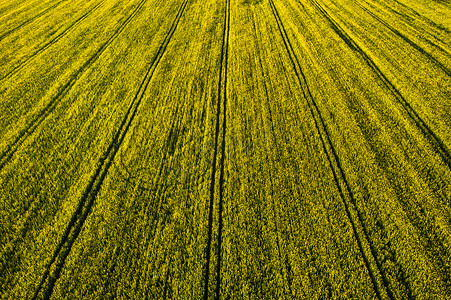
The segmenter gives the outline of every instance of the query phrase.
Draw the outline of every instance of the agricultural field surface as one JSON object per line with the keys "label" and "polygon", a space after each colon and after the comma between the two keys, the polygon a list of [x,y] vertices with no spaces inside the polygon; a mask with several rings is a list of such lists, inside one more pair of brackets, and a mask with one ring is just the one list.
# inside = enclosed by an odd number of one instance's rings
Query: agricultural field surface
{"label": "agricultural field surface", "polygon": [[445,0],[0,0],[0,300],[77,299],[379,299],[451,299],[451,1]]}

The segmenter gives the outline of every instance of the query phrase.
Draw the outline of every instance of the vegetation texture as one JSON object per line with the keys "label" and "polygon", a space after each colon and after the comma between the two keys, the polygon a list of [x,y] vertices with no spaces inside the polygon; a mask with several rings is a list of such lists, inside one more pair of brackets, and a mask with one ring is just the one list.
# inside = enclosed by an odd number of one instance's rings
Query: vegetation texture
{"label": "vegetation texture", "polygon": [[0,0],[0,299],[391,299],[451,299],[451,2],[443,0],[41,0]]}

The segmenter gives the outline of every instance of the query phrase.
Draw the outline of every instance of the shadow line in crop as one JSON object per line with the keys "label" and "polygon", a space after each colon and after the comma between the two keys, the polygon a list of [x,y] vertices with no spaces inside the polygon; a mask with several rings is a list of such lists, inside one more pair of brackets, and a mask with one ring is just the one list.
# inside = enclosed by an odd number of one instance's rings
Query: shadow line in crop
{"label": "shadow line in crop", "polygon": [[[128,109],[112,141],[98,162],[96,170],[80,199],[76,210],[72,216],[63,234],[61,239],[45,269],[45,271],[32,299],[35,300],[42,293],[44,299],[49,299],[53,292],[54,287],[61,274],[64,265],[73,245],[78,237],[87,218],[90,213],[95,201],[96,197],[120,147],[132,123],[143,98],[145,92],[161,59],[165,52],[168,45],[187,6],[188,0],[185,0],[181,5],[173,22],[170,29],[152,61],[140,85],[138,90],[130,104]],[[142,0],[127,20],[128,22],[142,7],[146,0]]]}

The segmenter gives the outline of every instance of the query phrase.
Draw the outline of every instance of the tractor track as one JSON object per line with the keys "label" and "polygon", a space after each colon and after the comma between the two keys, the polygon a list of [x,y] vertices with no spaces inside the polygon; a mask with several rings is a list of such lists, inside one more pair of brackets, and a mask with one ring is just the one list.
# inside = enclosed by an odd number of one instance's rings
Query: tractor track
{"label": "tractor track", "polygon": [[17,135],[9,145],[7,145],[5,150],[0,153],[0,172],[10,160],[14,154],[23,143],[39,126],[56,107],[64,96],[68,94],[68,93],[87,69],[97,60],[115,39],[131,21],[142,7],[147,0],[141,0],[140,2],[133,11],[126,19],[115,31],[106,42],[102,44],[92,56],[75,72],[72,75],[66,83],[62,86],[57,94],[53,96],[47,105],[39,112],[36,115]]}
{"label": "tractor track", "polygon": [[[144,209],[147,215],[151,215],[148,220],[146,230],[151,233],[145,238],[146,242],[144,242],[148,248],[155,244],[155,240],[160,223],[162,209],[164,202],[164,196],[169,188],[169,185],[164,181],[167,177],[167,166],[168,156],[172,155],[168,151],[164,151],[158,169],[156,173],[153,186],[154,188],[140,186],[141,193],[146,191],[148,194],[148,199],[153,199],[153,201],[147,205]],[[148,257],[145,264],[144,262],[136,273],[139,277],[139,278],[145,281],[147,278],[146,270],[156,268],[154,260],[150,263]],[[182,118],[181,119],[182,114],[178,113],[178,106],[176,106],[175,112],[170,113],[169,118],[174,120],[171,125],[168,141],[172,140],[170,136],[175,126],[180,125]],[[169,279],[169,272],[166,277],[164,288],[167,288],[166,284]],[[149,211],[149,207],[155,207],[155,211],[151,213]],[[169,147],[168,143],[163,147],[167,148]],[[150,298],[147,294],[146,299]],[[172,257],[170,257],[170,266]],[[146,160],[148,157],[146,154]]]}
{"label": "tractor track", "polygon": [[0,19],[2,19],[8,17],[14,18],[17,15],[27,10],[31,6],[38,1],[35,0],[21,1],[14,2],[14,0],[12,1],[7,1],[9,2],[3,1],[4,2],[0,4]]}
{"label": "tractor track", "polygon": [[[306,100],[320,138],[322,143],[323,150],[326,155],[338,190],[348,218],[351,224],[352,229],[367,270],[371,279],[376,296],[380,300],[384,298],[381,290],[383,290],[390,299],[394,299],[394,295],[389,286],[387,278],[383,272],[380,262],[377,259],[376,251],[369,237],[368,231],[365,226],[360,212],[357,208],[355,198],[346,177],[338,156],[337,152],[334,147],[324,119],[322,116],[317,103],[310,91],[305,75],[283,24],[278,11],[273,1],[269,0],[270,5],[283,41],[293,66],[299,84]],[[363,239],[369,245],[370,253],[365,253]],[[372,270],[370,259],[374,261],[377,267],[377,271]],[[382,287],[380,288],[376,276],[380,275],[382,282]],[[362,238],[358,232],[358,225],[364,233]],[[351,209],[357,217],[357,221],[352,217]]]}
{"label": "tractor track", "polygon": [[[280,237],[282,230],[279,229],[278,222],[280,222],[280,206],[276,204],[273,195],[271,198],[271,202],[274,216],[276,221],[274,222],[276,239],[277,252],[280,263],[283,265],[283,269],[281,273],[285,280],[286,278],[287,287],[283,284],[283,290],[285,294],[292,295],[292,286],[290,278],[290,265],[287,257],[285,252],[285,259],[282,256]],[[277,150],[279,156],[281,147],[278,141],[274,126],[273,115],[270,104],[270,94],[265,80],[263,80],[262,83],[265,92],[265,96],[266,100],[265,104],[261,104],[263,111],[267,110],[267,113],[270,119],[271,126],[270,134]],[[265,78],[269,76],[264,70],[263,62],[261,53],[259,48],[257,47],[258,64],[260,68],[262,77]],[[273,193],[275,185],[273,181],[274,176],[272,174],[271,169],[275,169],[274,162],[271,162],[273,168],[268,168],[269,178],[271,185],[271,193]],[[259,32],[258,31],[254,16],[253,21],[253,28],[255,33]],[[290,232],[292,229],[291,217],[289,219]],[[261,37],[256,35],[257,40],[262,40]],[[270,161],[268,154],[265,160]]]}
{"label": "tractor track", "polygon": [[223,34],[223,38],[221,52],[218,88],[218,96],[216,118],[215,143],[213,156],[210,189],[209,213],[208,218],[208,232],[206,252],[206,261],[204,269],[205,274],[204,279],[204,292],[203,299],[208,300],[209,296],[209,286],[211,250],[213,225],[213,218],[215,186],[216,168],[217,161],[220,130],[220,123],[221,103],[224,107],[222,129],[221,152],[221,158],[219,162],[220,166],[219,191],[219,208],[218,231],[218,242],[217,253],[216,276],[215,299],[220,299],[220,294],[221,278],[220,274],[221,270],[221,253],[222,237],[223,221],[222,217],[223,207],[224,177],[225,143],[227,112],[227,73],[230,24],[230,0],[226,0],[224,17]]}
{"label": "tractor track", "polygon": [[23,22],[19,25],[1,34],[0,35],[0,41],[1,41],[8,36],[18,30],[32,22],[38,18],[44,15],[48,12],[62,3],[68,1],[66,0],[62,0],[45,9],[41,12],[37,14],[31,18]]}
{"label": "tractor track", "polygon": [[[396,15],[400,17],[398,21],[408,27],[412,30],[416,32],[416,34],[426,41],[430,45],[435,48],[448,55],[450,54],[449,50],[445,49],[443,45],[449,46],[441,37],[437,36],[437,31],[441,32],[442,30],[438,29],[432,25],[428,23],[433,32],[428,32],[423,26],[419,26],[413,23],[418,20],[404,14],[396,10],[391,7],[383,6],[385,7],[378,9],[382,11],[385,9]],[[364,3],[373,8],[377,9],[374,3],[370,3],[370,0],[365,0]],[[435,42],[431,40],[431,37],[442,44],[441,46]],[[444,32],[449,33],[449,30]],[[383,5],[382,2],[378,4]],[[419,15],[415,16],[418,17]]]}
{"label": "tractor track", "polygon": [[[391,0],[396,3],[400,6],[411,12],[412,14],[421,19],[425,22],[429,24],[429,25],[447,33],[451,33],[451,31],[445,27],[422,15],[412,8],[402,3],[397,0]],[[394,12],[398,14],[399,14],[393,7],[385,5],[388,8]],[[404,16],[404,18],[409,19],[410,17],[401,13],[400,15]]]}
{"label": "tractor track", "polygon": [[85,19],[105,2],[105,0],[103,0],[90,9],[84,14],[80,17],[62,32],[47,42],[41,47],[31,54],[31,55],[21,62],[0,79],[0,83],[1,82],[8,79],[19,71],[29,62],[38,55],[50,47],[58,41],[69,32],[78,24]]}
{"label": "tractor track", "polygon": [[[410,106],[405,99],[396,88],[386,77],[376,65],[374,61],[368,56],[344,30],[315,0],[312,0],[317,8],[326,18],[331,24],[334,30],[352,50],[357,51],[362,57],[370,68],[376,73],[378,77],[394,95],[418,127],[423,130],[422,126],[424,123],[415,111]],[[447,289],[450,289],[450,282],[446,274],[448,273],[449,269],[446,262],[443,258],[447,253],[446,248],[443,243],[437,236],[419,225],[419,217],[414,213],[412,214],[411,209],[407,209],[409,213],[408,217],[410,221],[418,231],[422,239],[420,243],[433,254],[426,253],[436,268]],[[442,154],[442,158],[449,168],[451,168],[449,163],[447,163],[446,158],[447,152],[443,153],[439,152],[440,149],[438,145],[435,149],[439,154]],[[406,201],[404,201],[401,194],[395,190],[405,210],[408,206]],[[435,146],[434,141],[430,141],[436,135],[431,131],[433,137],[429,136],[423,131],[423,133],[432,145]],[[392,176],[395,176],[389,172],[390,168],[382,166],[383,170]],[[377,153],[373,147],[372,148],[373,153]],[[427,126],[424,130],[430,130]],[[418,117],[418,121],[413,117]],[[439,139],[437,143],[441,142]]]}
{"label": "tractor track", "polygon": [[[420,46],[403,34],[386,22],[379,17],[368,9],[358,2],[354,3],[366,12],[383,25],[387,28],[406,42],[416,50],[422,54],[426,57],[433,63],[442,70],[449,76],[451,77],[451,70],[440,62],[437,59],[427,52]],[[430,40],[429,43],[431,43]]]}
{"label": "tractor track", "polygon": [[445,144],[441,140],[429,127],[412,107],[390,80],[387,78],[373,60],[369,56],[344,30],[329,14],[324,8],[322,8],[316,0],[311,0],[314,5],[329,22],[332,28],[348,46],[352,50],[358,53],[362,57],[365,62],[374,72],[380,80],[392,94],[401,105],[415,125],[419,128],[436,152],[451,171],[451,155]]}
{"label": "tractor track", "polygon": [[[100,158],[93,176],[92,176],[79,201],[77,208],[73,214],[62,236],[61,240],[57,246],[50,260],[47,264],[43,275],[31,299],[35,300],[42,294],[42,299],[49,299],[53,292],[54,287],[60,275],[72,247],[80,233],[87,218],[90,213],[96,197],[119,149],[128,131],[140,105],[144,95],[156,69],[172,37],[187,6],[188,0],[184,0],[179,9],[168,33],[160,46],[147,71],[140,85],[138,90],[130,104],[126,113],[113,139],[106,150]],[[137,11],[142,5],[137,7]],[[140,4],[145,3],[143,0]]]}

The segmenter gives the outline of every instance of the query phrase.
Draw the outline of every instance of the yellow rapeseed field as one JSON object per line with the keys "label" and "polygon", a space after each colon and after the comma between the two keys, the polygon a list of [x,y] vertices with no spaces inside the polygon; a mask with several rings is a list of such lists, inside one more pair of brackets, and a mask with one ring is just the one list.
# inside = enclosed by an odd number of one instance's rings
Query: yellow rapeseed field
{"label": "yellow rapeseed field", "polygon": [[451,299],[451,2],[444,0],[75,0],[0,0],[0,299],[363,299]]}

